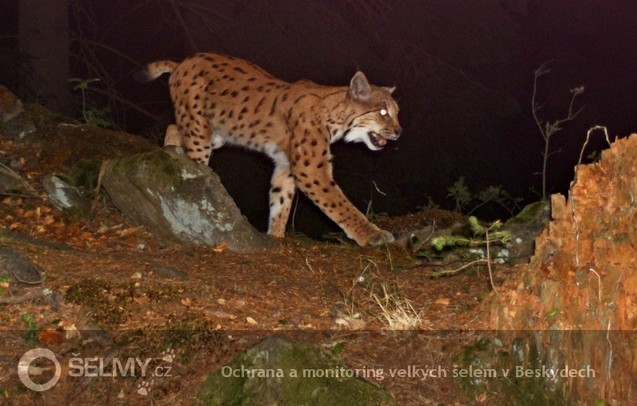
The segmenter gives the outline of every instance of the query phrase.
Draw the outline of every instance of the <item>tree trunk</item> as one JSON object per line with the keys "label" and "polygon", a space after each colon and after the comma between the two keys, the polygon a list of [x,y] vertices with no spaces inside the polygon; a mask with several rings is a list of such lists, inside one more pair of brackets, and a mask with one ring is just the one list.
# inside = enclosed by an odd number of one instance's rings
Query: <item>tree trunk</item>
{"label": "tree trunk", "polygon": [[19,50],[26,60],[24,61],[27,68],[25,85],[36,93],[40,102],[55,111],[66,114],[71,114],[71,94],[68,82],[70,62],[69,37],[69,0],[19,0]]}

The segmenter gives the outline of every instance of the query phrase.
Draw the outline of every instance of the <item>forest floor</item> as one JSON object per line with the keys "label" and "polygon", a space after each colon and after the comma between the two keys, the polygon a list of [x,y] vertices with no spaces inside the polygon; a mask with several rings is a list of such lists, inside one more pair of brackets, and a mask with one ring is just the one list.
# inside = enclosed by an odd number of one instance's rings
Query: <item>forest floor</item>
{"label": "forest floor", "polygon": [[[89,218],[61,213],[50,204],[42,187],[42,177],[52,169],[41,166],[22,171],[20,176],[32,186],[29,195],[0,195],[0,246],[21,254],[44,270],[44,283],[32,285],[18,283],[9,275],[0,280],[0,298],[17,298],[49,288],[53,294],[3,305],[0,317],[0,396],[6,404],[140,404],[177,405],[198,404],[197,395],[208,375],[260,340],[272,335],[339,348],[340,354],[349,365],[363,372],[361,378],[387,389],[401,405],[446,404],[470,404],[480,400],[466,398],[453,376],[453,356],[488,328],[482,305],[493,295],[487,267],[472,267],[448,277],[431,277],[434,270],[459,268],[463,262],[443,263],[438,259],[417,258],[407,249],[397,247],[361,248],[349,242],[318,242],[298,235],[285,238],[275,249],[253,254],[236,254],[223,247],[188,247],[165,244],[142,227],[133,227],[111,206],[102,203]],[[27,390],[16,377],[16,367],[22,354],[35,347],[48,347],[58,356],[63,372],[54,390],[37,393]],[[383,220],[383,226],[389,230],[441,221],[451,215],[441,210],[429,210],[401,218]],[[142,376],[113,377],[114,359],[149,359],[151,371]],[[3,158],[24,159],[24,152],[9,141],[2,141]],[[516,268],[503,265],[492,266],[495,285]],[[53,363],[41,367],[42,383],[51,379]]]}

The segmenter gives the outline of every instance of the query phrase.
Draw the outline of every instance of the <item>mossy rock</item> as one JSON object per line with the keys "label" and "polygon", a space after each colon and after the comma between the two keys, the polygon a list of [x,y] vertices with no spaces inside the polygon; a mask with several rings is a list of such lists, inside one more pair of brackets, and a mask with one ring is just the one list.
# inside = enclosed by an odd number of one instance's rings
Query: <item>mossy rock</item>
{"label": "mossy rock", "polygon": [[181,148],[168,147],[109,161],[105,165],[102,184],[117,207],[134,224],[147,226],[152,232],[165,240],[185,244],[208,245],[212,246],[224,243],[230,251],[246,252],[275,247],[274,241],[251,226],[222,185],[219,178],[209,167],[196,163],[186,156]]}
{"label": "mossy rock", "polygon": [[550,205],[548,201],[539,201],[525,206],[521,212],[506,222],[503,228],[513,236],[509,245],[510,252],[509,256],[513,263],[524,263],[528,262],[535,251],[535,240],[545,228],[550,220]]}
{"label": "mossy rock", "polygon": [[537,222],[539,220],[544,226],[550,214],[550,205],[548,200],[542,200],[527,205],[515,216],[510,219],[506,222],[505,226],[524,225]]}
{"label": "mossy rock", "polygon": [[542,342],[545,335],[559,336],[561,333],[556,330],[552,332],[536,331],[504,331],[478,337],[474,343],[466,346],[452,357],[454,368],[453,376],[467,398],[474,399],[489,400],[488,404],[535,405],[552,405],[569,404],[566,400],[566,394],[563,390],[564,380],[549,376],[537,376],[536,373],[557,365],[549,359],[556,349],[542,348]]}
{"label": "mossy rock", "polygon": [[357,378],[352,372],[338,357],[328,350],[315,345],[302,343],[291,343],[279,338],[273,337],[266,339],[240,355],[235,361],[215,372],[210,376],[199,398],[207,405],[235,405],[239,406],[264,405],[346,405],[351,406],[396,405],[394,399],[383,389]]}

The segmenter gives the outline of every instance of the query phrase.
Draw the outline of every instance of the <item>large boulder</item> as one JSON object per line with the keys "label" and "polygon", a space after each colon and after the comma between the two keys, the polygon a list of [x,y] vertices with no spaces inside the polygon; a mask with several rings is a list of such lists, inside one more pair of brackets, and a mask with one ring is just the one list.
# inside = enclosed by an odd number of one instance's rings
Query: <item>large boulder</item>
{"label": "large boulder", "polygon": [[131,222],[147,226],[155,234],[168,240],[180,243],[193,244],[218,245],[224,243],[228,249],[238,252],[248,252],[275,246],[273,240],[253,228],[240,211],[221,183],[219,177],[208,167],[199,164],[191,160],[177,147],[166,148],[109,161],[105,165],[102,184],[115,204]]}

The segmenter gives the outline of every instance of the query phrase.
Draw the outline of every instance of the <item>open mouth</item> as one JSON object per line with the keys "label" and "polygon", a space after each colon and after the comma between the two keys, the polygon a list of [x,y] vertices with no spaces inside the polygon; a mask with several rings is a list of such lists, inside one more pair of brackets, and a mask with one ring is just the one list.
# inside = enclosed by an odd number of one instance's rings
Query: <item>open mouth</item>
{"label": "open mouth", "polygon": [[383,148],[387,144],[387,140],[385,138],[374,132],[368,132],[368,136],[371,142],[375,147],[379,148]]}

